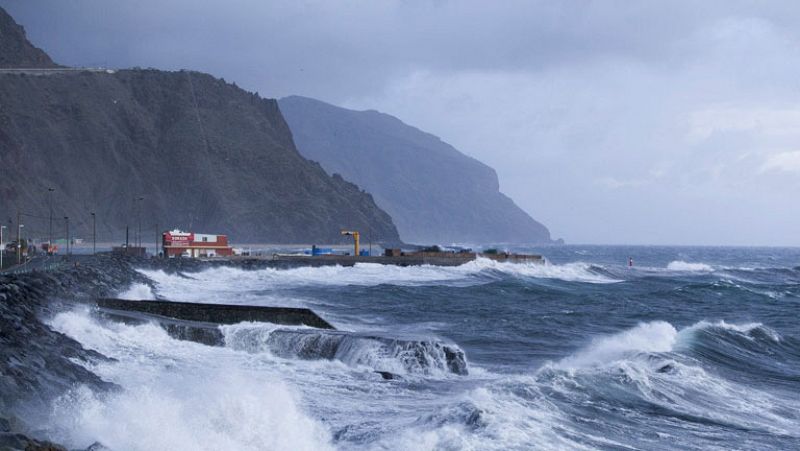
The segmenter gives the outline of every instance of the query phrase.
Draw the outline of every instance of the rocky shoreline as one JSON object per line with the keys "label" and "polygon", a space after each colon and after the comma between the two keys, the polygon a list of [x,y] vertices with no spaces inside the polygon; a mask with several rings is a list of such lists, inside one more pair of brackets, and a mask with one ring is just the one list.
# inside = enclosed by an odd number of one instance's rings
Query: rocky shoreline
{"label": "rocky shoreline", "polygon": [[60,311],[99,296],[108,295],[135,281],[146,282],[145,278],[134,271],[131,260],[111,255],[74,258],[55,271],[35,272],[18,275],[0,275],[0,450],[60,450],[65,449],[46,440],[36,426],[39,422],[37,416],[47,409],[51,401],[76,385],[82,384],[99,391],[116,389],[115,385],[104,381],[75,361],[97,361],[107,358],[96,352],[84,349],[78,342],[50,328],[42,321]]}
{"label": "rocky shoreline", "polygon": [[[46,411],[53,400],[77,385],[85,385],[97,391],[116,390],[115,385],[104,380],[74,361],[88,362],[108,359],[99,353],[85,349],[76,341],[48,327],[44,321],[60,312],[80,304],[91,303],[93,299],[112,296],[132,283],[152,284],[149,280],[133,268],[160,269],[170,273],[199,270],[220,265],[234,265],[249,269],[267,265],[259,262],[206,262],[187,259],[162,260],[130,257],[111,254],[97,254],[55,259],[57,264],[48,264],[53,270],[0,275],[0,450],[65,450],[65,448],[47,441],[46,433],[35,426],[41,422],[41,412]],[[88,449],[98,450],[100,445],[96,444]]]}

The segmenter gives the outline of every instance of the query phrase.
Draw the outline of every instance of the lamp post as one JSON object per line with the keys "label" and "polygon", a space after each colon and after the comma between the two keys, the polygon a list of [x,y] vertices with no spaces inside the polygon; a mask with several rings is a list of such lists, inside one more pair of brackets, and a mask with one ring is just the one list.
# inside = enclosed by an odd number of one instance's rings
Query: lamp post
{"label": "lamp post", "polygon": [[65,226],[66,244],[66,255],[69,256],[70,252],[70,248],[69,227],[69,218],[70,217],[66,216],[64,218],[65,222]]}
{"label": "lamp post", "polygon": [[21,264],[22,250],[22,243],[21,232],[24,225],[18,222],[17,253],[17,264]]}
{"label": "lamp post", "polygon": [[53,233],[52,229],[53,219],[52,194],[55,190],[51,187],[49,187],[48,190],[49,219],[49,224],[48,247],[48,254],[52,255],[52,239]]}
{"label": "lamp post", "polygon": [[7,227],[4,225],[0,225],[0,271],[2,271],[3,265],[3,258],[5,251],[5,247],[3,243],[3,230]]}
{"label": "lamp post", "polygon": [[96,216],[95,212],[91,212],[92,220],[92,224],[93,250],[93,255],[97,254],[96,253]]}
{"label": "lamp post", "polygon": [[[136,208],[137,222],[137,233],[135,242],[137,247],[141,247],[141,209],[140,202],[145,198],[142,196],[138,196],[134,198],[134,203]],[[138,248],[137,251],[138,253]]]}

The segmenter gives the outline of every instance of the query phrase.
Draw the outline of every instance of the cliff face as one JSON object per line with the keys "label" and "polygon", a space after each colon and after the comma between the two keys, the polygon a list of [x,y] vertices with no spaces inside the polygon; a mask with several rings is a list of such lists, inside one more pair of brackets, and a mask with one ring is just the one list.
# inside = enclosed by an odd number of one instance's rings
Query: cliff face
{"label": "cliff face", "polygon": [[58,67],[44,51],[34,46],[26,39],[23,27],[17,24],[7,12],[0,8],[0,68],[12,68],[21,67],[30,68],[35,67],[39,68]]}
{"label": "cliff face", "polygon": [[434,136],[407,125],[394,117],[373,111],[355,111],[337,107],[312,99],[293,96],[279,100],[280,107],[291,129],[300,152],[309,159],[320,162],[329,173],[338,173],[372,193],[378,205],[392,215],[404,241],[420,243],[551,243],[549,231],[517,206],[512,200],[500,192],[497,175],[493,169],[478,161],[463,154]]}
{"label": "cliff face", "polygon": [[[0,216],[4,220],[24,211],[25,236],[47,238],[48,187],[54,188],[53,201],[56,218],[70,217],[71,236],[90,237],[92,211],[96,212],[100,240],[123,240],[126,224],[135,229],[140,217],[145,242],[154,242],[156,222],[163,229],[177,227],[210,233],[227,233],[234,242],[319,243],[346,242],[339,234],[340,228],[371,229],[373,241],[398,242],[398,233],[389,215],[376,206],[371,196],[342,178],[329,176],[319,165],[303,158],[294,147],[292,136],[274,100],[265,99],[208,75],[187,71],[125,70],[116,72],[58,71],[51,73],[0,74]],[[56,237],[64,237],[64,220],[55,224]]]}

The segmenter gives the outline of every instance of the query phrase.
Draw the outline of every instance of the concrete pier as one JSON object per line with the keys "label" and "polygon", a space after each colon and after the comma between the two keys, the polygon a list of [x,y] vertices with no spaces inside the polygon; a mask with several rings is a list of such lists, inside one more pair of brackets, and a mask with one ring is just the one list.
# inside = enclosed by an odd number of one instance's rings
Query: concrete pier
{"label": "concrete pier", "polygon": [[303,325],[323,329],[335,329],[334,327],[311,310],[306,308],[295,308],[235,305],[195,303],[144,300],[140,301],[105,298],[95,300],[100,309],[122,312],[135,312],[180,320],[205,323],[224,324],[234,324],[242,322],[266,322],[283,325]]}

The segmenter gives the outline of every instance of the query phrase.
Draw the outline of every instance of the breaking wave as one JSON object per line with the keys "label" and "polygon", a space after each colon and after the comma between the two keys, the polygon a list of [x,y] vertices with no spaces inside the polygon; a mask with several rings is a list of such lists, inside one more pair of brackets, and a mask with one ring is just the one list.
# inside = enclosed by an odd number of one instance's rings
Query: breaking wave
{"label": "breaking wave", "polygon": [[241,323],[236,325],[221,326],[226,346],[238,350],[242,350],[253,353],[262,352],[269,352],[277,356],[290,358],[337,360],[352,366],[365,366],[377,371],[389,373],[393,375],[440,375],[453,374],[466,375],[468,371],[465,354],[458,346],[434,340],[410,340],[361,335],[338,331],[329,331],[310,328],[293,328],[277,327],[260,323]]}
{"label": "breaking wave", "polygon": [[227,294],[231,291],[264,290],[275,290],[309,286],[367,286],[386,285],[409,286],[439,285],[450,286],[468,286],[487,283],[506,277],[514,277],[530,279],[547,279],[598,284],[620,282],[599,267],[579,262],[560,265],[551,264],[513,263],[497,262],[487,259],[479,259],[454,267],[422,266],[403,267],[370,263],[359,263],[352,267],[332,266],[247,270],[228,267],[221,267],[198,272],[179,275],[168,274],[160,270],[139,270],[155,283],[159,294],[167,298],[178,300],[197,296],[192,294],[199,290],[213,299],[215,294]]}
{"label": "breaking wave", "polygon": [[158,299],[150,286],[142,283],[134,283],[126,290],[118,293],[117,297],[121,299],[132,300],[153,300]]}
{"label": "breaking wave", "polygon": [[562,369],[578,369],[606,363],[620,358],[632,353],[653,352],[670,352],[678,338],[678,331],[670,324],[663,321],[656,321],[640,324],[633,328],[614,335],[595,339],[584,349],[558,362],[554,367]]}
{"label": "breaking wave", "polygon": [[[790,442],[800,438],[800,400],[796,395],[784,397],[726,378],[707,368],[698,351],[709,344],[705,333],[718,334],[727,337],[726,349],[741,339],[775,345],[780,339],[777,333],[759,323],[738,324],[702,321],[679,330],[666,321],[651,321],[611,335],[598,337],[566,358],[544,366],[530,375],[500,376],[460,395],[450,403],[422,416],[410,427],[378,442],[378,447],[408,449],[641,449],[646,442],[653,449],[698,448],[697,438],[685,433],[686,422],[712,428],[730,428],[781,437]],[[774,347],[763,354],[775,353]]]}
{"label": "breaking wave", "polygon": [[[544,367],[536,374],[536,382],[550,392],[556,392],[572,400],[591,398],[596,403],[620,404],[641,412],[646,405],[661,412],[664,417],[761,432],[800,438],[800,400],[797,396],[783,397],[742,384],[748,382],[733,380],[720,374],[723,369],[748,369],[750,379],[753,371],[768,371],[770,364],[764,363],[785,350],[779,348],[780,338],[777,333],[759,323],[739,324],[700,322],[680,330],[663,321],[653,321],[609,336],[598,338],[569,357]],[[761,343],[760,351],[762,359],[742,355],[741,340]],[[711,348],[730,357],[726,360],[710,362],[706,359]]]}
{"label": "breaking wave", "polygon": [[691,272],[710,272],[715,271],[713,267],[707,264],[703,263],[694,263],[677,260],[671,262],[667,265],[667,269],[672,271]]}
{"label": "breaking wave", "polygon": [[55,430],[54,437],[69,446],[83,449],[97,441],[110,449],[129,450],[156,450],[179,449],[208,450],[232,449],[243,450],[305,450],[332,449],[329,433],[323,425],[305,414],[299,403],[299,395],[273,372],[248,369],[245,360],[230,351],[172,339],[158,326],[151,324],[132,326],[116,323],[100,323],[85,312],[68,312],[57,315],[51,322],[51,327],[78,340],[86,347],[99,351],[117,360],[99,364],[91,369],[104,378],[119,385],[121,391],[98,394],[84,387],[78,387],[57,400],[53,409],[51,422]]}

